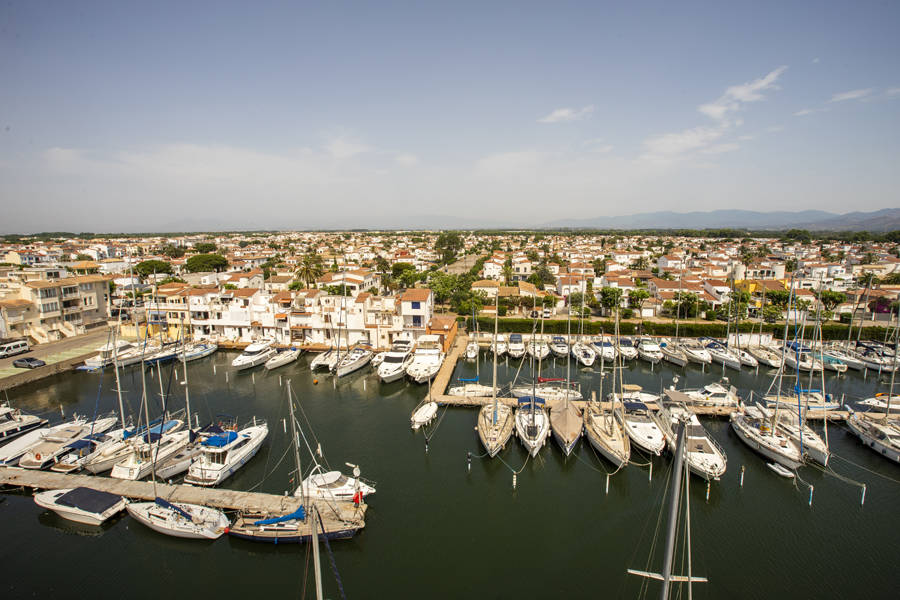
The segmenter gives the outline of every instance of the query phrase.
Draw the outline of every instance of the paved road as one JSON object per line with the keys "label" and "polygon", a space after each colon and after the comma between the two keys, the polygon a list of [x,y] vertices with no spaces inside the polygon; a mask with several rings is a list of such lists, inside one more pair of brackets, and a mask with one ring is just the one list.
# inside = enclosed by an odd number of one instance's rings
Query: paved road
{"label": "paved road", "polygon": [[107,342],[108,332],[108,327],[99,327],[83,335],[35,346],[29,352],[11,357],[0,359],[0,378],[23,372],[24,369],[12,367],[12,363],[16,358],[31,357],[40,359],[50,364],[88,353],[103,345]]}

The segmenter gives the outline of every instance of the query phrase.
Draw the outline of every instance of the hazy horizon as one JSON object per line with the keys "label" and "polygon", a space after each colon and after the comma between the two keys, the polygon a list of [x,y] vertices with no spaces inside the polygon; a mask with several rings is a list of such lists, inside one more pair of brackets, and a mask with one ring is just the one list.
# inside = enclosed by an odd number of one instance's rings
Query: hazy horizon
{"label": "hazy horizon", "polygon": [[897,3],[762,3],[728,6],[717,3],[600,5],[595,3],[406,5],[400,3],[325,5],[215,3],[131,5],[112,2],[44,4],[15,1],[1,8],[0,70],[7,84],[0,91],[0,192],[5,210],[0,232],[75,231],[146,231],[381,228],[434,219],[436,227],[483,221],[485,227],[533,227],[555,221],[662,211],[684,212],[729,209],[764,211],[822,210],[839,214],[899,207],[900,41],[894,30],[900,16]]}

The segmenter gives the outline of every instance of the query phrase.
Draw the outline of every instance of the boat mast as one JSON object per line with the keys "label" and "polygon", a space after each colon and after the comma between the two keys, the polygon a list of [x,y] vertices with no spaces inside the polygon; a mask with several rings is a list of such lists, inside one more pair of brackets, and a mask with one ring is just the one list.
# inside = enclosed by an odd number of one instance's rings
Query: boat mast
{"label": "boat mast", "polygon": [[571,340],[570,317],[571,302],[569,305],[567,312],[567,331],[566,342],[567,346],[566,363],[566,384],[565,407],[568,408],[568,402],[571,385],[571,346],[570,348]]}
{"label": "boat mast", "polygon": [[185,397],[186,415],[187,426],[190,431],[191,426],[191,414],[189,396],[188,373],[186,363],[186,346],[185,342],[183,316],[181,319],[182,343],[182,362],[184,374]]}
{"label": "boat mast", "polygon": [[[117,329],[114,338],[113,360],[117,395],[120,414],[120,418],[123,431],[124,432],[126,428],[123,403],[119,369],[118,360],[118,339],[119,329]],[[121,308],[120,306],[119,319],[119,328],[121,324]]]}
{"label": "boat mast", "polygon": [[[787,337],[789,329],[789,319],[785,317],[785,323],[782,350],[782,355],[780,368],[778,372],[778,385],[776,395],[776,401],[775,408],[773,412],[772,429],[774,434],[777,422],[777,418],[781,395],[786,355],[788,350],[787,345]],[[794,275],[792,274],[790,282],[789,298],[787,308],[790,313],[794,290],[793,289]],[[799,367],[799,356],[798,358],[798,369]]]}
{"label": "boat mast", "polygon": [[893,394],[896,373],[898,361],[897,353],[900,348],[900,308],[898,308],[898,328],[895,336],[893,368],[891,372],[891,378],[890,385],[887,396],[887,404],[883,419],[884,423],[887,425],[891,407],[891,398]]}
{"label": "boat mast", "polygon": [[497,360],[498,350],[497,345],[499,306],[499,285],[495,300],[495,317],[493,339],[493,368],[492,391],[493,408],[492,421],[492,425],[496,427],[498,414],[497,389]]}
{"label": "boat mast", "polygon": [[660,596],[661,600],[668,600],[671,580],[671,575],[678,518],[685,437],[685,426],[683,422],[678,434],[673,477],[672,478],[673,484],[669,506],[669,515],[665,555],[662,574],[663,578],[663,586]]}

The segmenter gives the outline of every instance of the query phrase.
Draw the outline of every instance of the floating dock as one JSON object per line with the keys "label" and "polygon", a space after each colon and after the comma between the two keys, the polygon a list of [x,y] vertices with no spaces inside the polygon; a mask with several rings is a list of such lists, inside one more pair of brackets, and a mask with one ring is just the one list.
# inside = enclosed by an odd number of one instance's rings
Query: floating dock
{"label": "floating dock", "polygon": [[[222,509],[269,515],[282,515],[294,512],[302,505],[302,499],[291,495],[280,495],[224,489],[157,483],[155,487],[152,482],[126,480],[100,476],[67,474],[10,467],[0,467],[0,485],[41,489],[56,489],[84,487],[134,499],[151,501],[158,497],[174,502],[197,504]],[[349,502],[328,503],[329,508],[320,505],[320,511],[323,515],[335,511],[341,513],[355,513],[359,516],[365,515],[366,505],[362,504],[358,507]]]}

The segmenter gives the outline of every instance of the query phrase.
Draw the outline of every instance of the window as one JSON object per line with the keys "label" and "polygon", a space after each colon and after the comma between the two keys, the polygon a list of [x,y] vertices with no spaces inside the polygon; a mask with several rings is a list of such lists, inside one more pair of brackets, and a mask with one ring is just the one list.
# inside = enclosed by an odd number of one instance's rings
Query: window
{"label": "window", "polygon": [[55,288],[44,289],[40,290],[40,296],[42,299],[47,298],[56,297],[57,293]]}
{"label": "window", "polygon": [[79,284],[79,287],[82,292],[90,292],[92,288],[92,284],[90,283],[83,283]]}
{"label": "window", "polygon": [[59,306],[58,302],[49,302],[41,305],[41,312],[53,312],[59,310]]}
{"label": "window", "polygon": [[413,301],[411,304],[412,309],[420,309],[421,307],[421,302]]}
{"label": "window", "polygon": [[418,316],[413,316],[412,321],[414,327],[421,327],[422,325],[422,317],[417,315]]}

